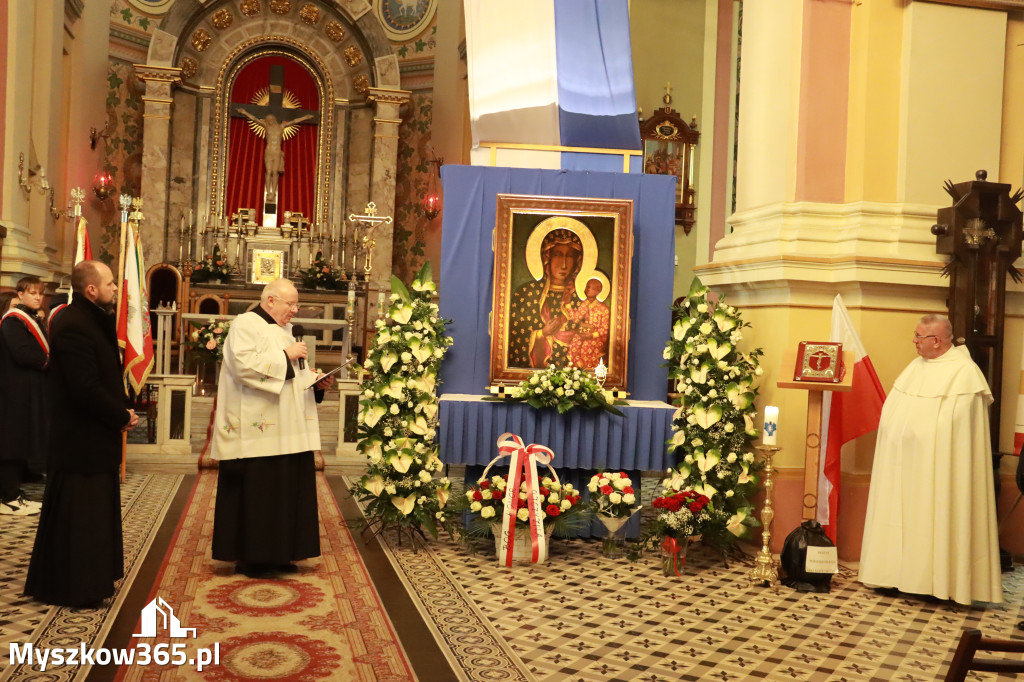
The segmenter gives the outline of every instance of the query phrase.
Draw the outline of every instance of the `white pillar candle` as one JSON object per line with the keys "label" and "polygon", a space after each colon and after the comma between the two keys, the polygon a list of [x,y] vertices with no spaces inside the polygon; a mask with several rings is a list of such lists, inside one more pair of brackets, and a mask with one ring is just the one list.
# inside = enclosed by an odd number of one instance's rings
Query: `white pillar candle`
{"label": "white pillar candle", "polygon": [[355,292],[350,282],[350,285],[347,294],[347,300],[348,306],[352,306],[354,304],[355,296]]}
{"label": "white pillar candle", "polygon": [[779,408],[775,406],[766,406],[764,412],[764,425],[762,441],[764,445],[776,445],[777,441],[777,437]]}

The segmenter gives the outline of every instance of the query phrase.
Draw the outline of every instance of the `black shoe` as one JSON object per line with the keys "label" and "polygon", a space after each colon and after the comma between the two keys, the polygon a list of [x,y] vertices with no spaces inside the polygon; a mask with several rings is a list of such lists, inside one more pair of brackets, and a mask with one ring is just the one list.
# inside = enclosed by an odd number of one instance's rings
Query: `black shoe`
{"label": "black shoe", "polygon": [[274,567],[265,564],[249,563],[240,562],[236,566],[235,573],[241,574],[252,579],[263,579],[273,577],[274,573]]}
{"label": "black shoe", "polygon": [[299,568],[297,565],[290,563],[284,564],[279,564],[272,567],[275,572],[282,573],[286,573],[290,574],[299,572]]}
{"label": "black shoe", "polygon": [[881,596],[889,597],[893,598],[901,596],[898,589],[894,587],[876,587],[872,588],[875,593]]}

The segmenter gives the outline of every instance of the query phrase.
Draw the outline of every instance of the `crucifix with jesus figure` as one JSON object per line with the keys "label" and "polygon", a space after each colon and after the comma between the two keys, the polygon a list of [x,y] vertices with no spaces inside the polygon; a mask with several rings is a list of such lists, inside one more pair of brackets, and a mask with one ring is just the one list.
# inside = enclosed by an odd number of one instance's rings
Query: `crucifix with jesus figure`
{"label": "crucifix with jesus figure", "polygon": [[265,224],[267,220],[266,216],[274,216],[272,223],[276,226],[277,202],[279,180],[285,169],[282,142],[297,133],[299,124],[315,125],[319,123],[320,111],[303,109],[290,93],[287,93],[288,103],[284,86],[284,66],[273,64],[270,68],[269,87],[269,100],[266,105],[232,103],[231,108],[231,117],[246,117],[251,123],[254,133],[266,138],[266,147],[264,155],[265,175],[264,210]]}

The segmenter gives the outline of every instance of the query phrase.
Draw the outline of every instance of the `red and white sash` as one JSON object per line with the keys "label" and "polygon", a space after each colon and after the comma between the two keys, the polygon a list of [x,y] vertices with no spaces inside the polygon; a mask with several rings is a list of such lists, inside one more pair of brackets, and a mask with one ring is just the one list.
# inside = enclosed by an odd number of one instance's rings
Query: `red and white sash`
{"label": "red and white sash", "polygon": [[498,439],[499,456],[507,456],[511,458],[508,475],[502,524],[502,535],[500,539],[499,560],[503,559],[506,566],[513,565],[513,552],[515,540],[515,529],[517,509],[520,502],[519,496],[521,484],[525,481],[527,497],[525,503],[529,513],[530,535],[532,548],[531,563],[540,563],[546,561],[547,553],[547,537],[544,531],[543,523],[544,515],[541,509],[540,487],[536,463],[549,464],[554,455],[553,451],[546,447],[538,444],[525,445],[521,438],[511,433],[504,433]]}
{"label": "red and white sash", "polygon": [[0,323],[10,317],[15,317],[25,324],[29,331],[35,338],[48,358],[50,351],[47,340],[40,327],[36,319],[20,309],[11,307],[0,319]]}
{"label": "red and white sash", "polygon": [[59,305],[54,307],[49,313],[47,320],[48,327],[48,331],[51,331],[53,322],[57,314],[58,313],[68,306],[68,303],[63,303]]}

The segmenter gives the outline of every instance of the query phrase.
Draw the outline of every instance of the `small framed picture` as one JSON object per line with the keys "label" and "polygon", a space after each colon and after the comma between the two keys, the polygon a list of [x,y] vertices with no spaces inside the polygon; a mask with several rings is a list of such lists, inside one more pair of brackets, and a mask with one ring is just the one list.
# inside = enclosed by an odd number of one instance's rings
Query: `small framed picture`
{"label": "small framed picture", "polygon": [[285,270],[285,252],[280,250],[262,249],[252,249],[250,253],[250,274],[248,281],[252,283],[268,283],[283,277]]}

